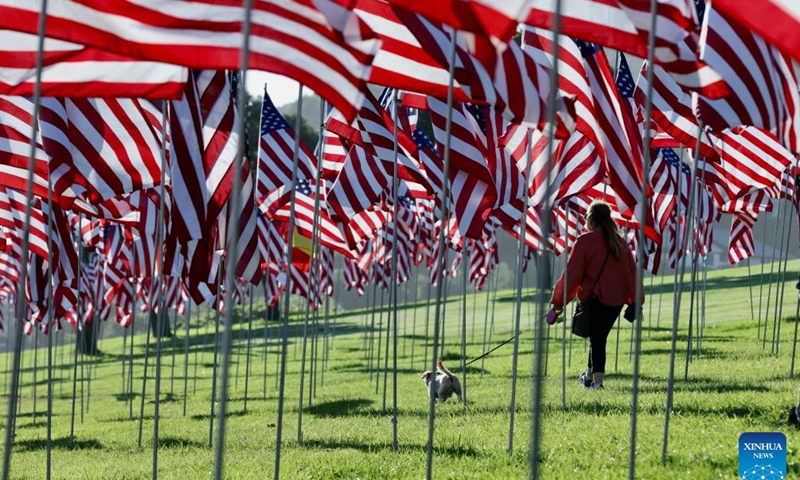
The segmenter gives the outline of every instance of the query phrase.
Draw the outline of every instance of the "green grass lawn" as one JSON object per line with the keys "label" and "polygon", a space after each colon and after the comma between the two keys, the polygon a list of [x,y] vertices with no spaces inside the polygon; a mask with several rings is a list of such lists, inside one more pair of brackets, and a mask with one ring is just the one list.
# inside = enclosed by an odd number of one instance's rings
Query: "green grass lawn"
{"label": "green grass lawn", "polygon": [[[796,402],[797,382],[789,379],[796,301],[795,274],[788,275],[778,356],[771,354],[775,289],[773,285],[766,350],[751,317],[750,287],[755,283],[753,309],[758,317],[758,278],[747,278],[747,268],[708,273],[707,316],[700,357],[694,358],[684,381],[690,295],[684,295],[678,340],[675,393],[666,466],[660,464],[670,350],[672,313],[672,276],[666,278],[663,297],[651,295],[646,306],[642,349],[636,477],[649,479],[736,478],[738,470],[738,436],[746,431],[783,431],[788,435],[789,472],[800,475],[796,452],[800,434],[785,424],[787,408]],[[398,372],[399,452],[392,451],[391,376],[384,409],[383,376],[378,380],[366,362],[361,327],[366,315],[362,312],[336,318],[327,368],[317,374],[315,394],[303,402],[303,443],[297,442],[298,406],[302,343],[302,326],[294,323],[289,332],[284,431],[281,472],[284,478],[408,479],[424,477],[429,403],[419,376],[423,370],[425,306],[417,308],[416,338],[412,335],[414,307],[400,311]],[[627,478],[630,430],[631,364],[629,356],[631,326],[623,320],[618,341],[616,328],[609,339],[606,391],[585,391],[576,380],[587,359],[584,340],[566,337],[566,410],[561,409],[562,327],[550,329],[543,405],[542,478]],[[81,422],[79,401],[74,446],[69,448],[73,335],[67,335],[63,357],[58,349],[53,422],[53,479],[149,479],[152,470],[153,382],[148,383],[142,449],[137,447],[138,412],[144,362],[144,335],[135,337],[134,420],[122,388],[122,337],[102,341],[95,375],[83,388],[91,391]],[[467,369],[468,408],[454,401],[436,406],[434,474],[436,478],[521,478],[527,476],[531,411],[529,402],[533,360],[531,324],[536,304],[524,303],[513,454],[508,454],[512,345],[503,346],[486,359],[483,376],[478,361]],[[203,315],[192,322],[187,414],[183,416],[183,329],[179,327],[176,348],[174,387],[171,383],[172,341],[164,344],[158,468],[161,479],[211,478],[213,471],[214,449],[208,449],[213,343]],[[263,320],[253,322],[253,349],[247,408],[244,413],[246,323],[235,326],[236,337],[231,380],[225,454],[225,478],[272,478],[277,418],[276,365],[279,345],[277,325],[270,324],[265,359]],[[10,477],[17,479],[45,478],[45,349],[39,349],[35,417],[32,381],[33,350],[25,351],[22,396]],[[460,299],[447,303],[445,363],[465,381],[460,370]],[[468,296],[467,356],[480,356],[486,296],[481,292],[475,302]],[[512,292],[501,292],[496,304],[493,346],[511,336],[514,304]],[[763,288],[762,309],[766,312],[767,287]],[[798,262],[791,262],[788,270],[797,272]],[[267,374],[264,398],[264,361]],[[661,289],[658,277],[653,289]],[[259,319],[264,307],[256,307]]]}

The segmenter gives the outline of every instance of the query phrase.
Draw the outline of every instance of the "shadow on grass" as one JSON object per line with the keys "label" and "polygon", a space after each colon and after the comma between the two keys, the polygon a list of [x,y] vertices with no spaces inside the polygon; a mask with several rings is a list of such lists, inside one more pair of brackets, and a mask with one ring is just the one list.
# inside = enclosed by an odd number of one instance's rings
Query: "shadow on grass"
{"label": "shadow on grass", "polygon": [[159,437],[159,447],[168,449],[173,448],[183,449],[188,448],[207,448],[207,444],[202,442],[195,441],[183,438],[173,437],[168,436],[166,437]]}
{"label": "shadow on grass", "polygon": [[371,406],[374,402],[369,399],[361,398],[357,399],[346,399],[319,403],[304,410],[306,413],[314,416],[328,418],[336,418],[375,413]]}
{"label": "shadow on grass", "polygon": [[[239,417],[247,415],[247,412],[239,410],[234,411],[228,411],[227,416],[228,418],[233,417]],[[189,417],[193,420],[204,420],[206,421],[210,419],[211,414],[196,414]],[[217,408],[215,404],[215,411],[214,416],[216,417]]]}
{"label": "shadow on grass", "polygon": [[[301,447],[308,449],[324,449],[328,450],[347,449],[352,449],[361,451],[367,453],[372,453],[385,450],[391,450],[391,444],[377,444],[365,443],[352,440],[344,440],[340,441],[317,439],[309,439],[304,441]],[[443,446],[439,445],[434,447],[434,453],[438,455],[444,455],[460,457],[468,456],[471,457],[478,457],[481,455],[479,451],[469,446]],[[427,445],[423,444],[404,444],[401,450],[416,451],[424,451]]]}
{"label": "shadow on grass", "polygon": [[[70,447],[70,441],[68,437],[52,439],[52,447],[57,449],[78,450],[89,450],[87,449],[99,450],[104,448],[103,444],[95,439],[86,439],[84,440],[76,439]],[[46,449],[46,439],[33,439],[20,441],[14,444],[14,450],[20,452],[30,452]]]}

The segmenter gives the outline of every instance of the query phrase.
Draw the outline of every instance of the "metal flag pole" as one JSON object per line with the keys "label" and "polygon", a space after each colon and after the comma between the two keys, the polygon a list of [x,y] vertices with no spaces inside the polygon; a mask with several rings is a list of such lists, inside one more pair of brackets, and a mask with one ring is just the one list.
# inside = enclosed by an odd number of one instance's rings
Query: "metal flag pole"
{"label": "metal flag pole", "polygon": [[[246,80],[249,61],[251,18],[253,0],[244,0],[244,15],[242,29],[242,54],[240,64],[242,78],[237,90],[237,98],[236,102],[240,119],[237,130],[240,143],[236,156],[233,186],[228,202],[230,207],[229,211],[227,247],[228,253],[228,269],[226,273],[226,290],[232,299],[235,286],[235,267],[239,259],[238,244],[238,222],[241,208],[240,201],[240,193],[242,182],[241,174],[243,163],[245,143],[246,101]],[[222,479],[224,452],[225,428],[226,424],[228,383],[232,338],[232,317],[234,309],[232,302],[228,302],[232,304],[226,309],[222,351],[222,381],[218,413],[217,442],[215,452],[215,480]]]}
{"label": "metal flag pole", "polygon": [[[487,337],[488,329],[489,307],[491,288],[491,281],[487,278],[484,283],[486,286],[486,297],[484,325],[483,332],[483,337],[481,353],[483,356],[486,352]],[[484,375],[483,364],[484,356],[481,363],[481,379]],[[488,271],[487,274],[488,277]]]}
{"label": "metal flag pole", "polygon": [[[767,293],[767,300],[765,309],[764,324],[764,330],[762,340],[762,349],[765,349],[766,345],[768,328],[769,315],[772,297],[771,295],[772,291],[774,270],[775,270],[775,258],[776,250],[773,243],[772,248],[772,252],[770,266],[770,270]],[[783,202],[778,202],[777,217],[773,238],[778,237],[778,227],[782,224],[781,217]]]}
{"label": "metal flag pole", "polygon": [[462,297],[462,317],[461,340],[461,355],[462,385],[462,399],[464,415],[467,416],[467,390],[466,349],[467,345],[466,340],[467,310],[467,298],[468,274],[470,258],[470,252],[465,243],[464,248],[464,265],[462,283],[463,288]]}
{"label": "metal flag pole", "polygon": [[185,328],[184,351],[184,367],[183,371],[184,381],[183,404],[183,416],[185,417],[187,412],[188,382],[189,352],[189,346],[191,313],[192,301],[190,298],[187,302],[187,310],[185,320],[186,323]]}
{"label": "metal flag pole", "polygon": [[265,296],[264,333],[263,356],[264,365],[263,372],[263,378],[262,395],[265,400],[267,397],[267,389],[268,355],[269,327],[268,322],[270,309],[266,295],[266,281],[264,290]]}
{"label": "metal flag pole", "polygon": [[[174,388],[175,368],[176,352],[177,330],[177,308],[173,312],[172,330],[171,347],[171,362],[170,385],[170,396],[174,396]],[[167,319],[168,322],[168,316]]]}
{"label": "metal flag pole", "polygon": [[278,480],[280,476],[280,465],[282,440],[285,386],[286,364],[286,353],[288,342],[288,325],[290,309],[291,281],[292,241],[292,233],[295,228],[295,208],[299,147],[301,127],[303,87],[300,83],[298,94],[298,111],[295,122],[295,141],[293,151],[292,186],[290,197],[289,224],[286,256],[287,264],[284,298],[284,312],[282,323],[280,361],[278,408],[274,471],[274,479]]}
{"label": "metal flag pole", "polygon": [[[85,328],[82,321],[82,304],[80,295],[80,291],[82,272],[83,248],[83,244],[80,234],[78,237],[78,266],[76,274],[76,280],[78,289],[77,316],[77,328],[75,328],[76,336],[75,348],[73,366],[73,385],[71,415],[70,438],[69,444],[71,448],[74,444],[74,434],[75,414],[77,391],[78,353],[81,342],[84,337],[80,332],[80,328]],[[82,214],[79,214],[78,231],[79,233],[82,227]],[[83,382],[84,378],[82,372],[81,377],[81,402],[83,399]],[[81,423],[83,419],[83,408],[81,405]],[[141,436],[141,417],[140,419],[140,438]],[[83,357],[82,351],[80,356]]]}
{"label": "metal flag pole", "polygon": [[[382,409],[385,413],[386,409],[387,392],[388,374],[389,350],[390,337],[392,332],[391,311],[387,311],[387,321],[386,328],[387,328],[385,340],[385,349],[383,375],[383,392]],[[394,293],[390,282],[389,286],[390,302],[392,301],[391,297],[393,292]]]}
{"label": "metal flag pole", "polygon": [[[383,288],[380,288],[381,292],[381,303],[379,317],[378,328],[377,351],[376,362],[374,366],[376,378],[375,391],[376,396],[379,392],[380,378],[380,366],[382,342],[383,326],[384,297],[385,292]],[[381,265],[379,268],[383,268]],[[385,403],[384,408],[385,410]]]}
{"label": "metal flag pole", "polygon": [[430,319],[430,311],[432,296],[432,283],[428,281],[427,289],[426,312],[425,316],[424,351],[424,357],[423,366],[428,364],[428,348],[429,344],[428,340]]}
{"label": "metal flag pole", "polygon": [[[561,399],[561,405],[562,411],[566,411],[566,371],[567,367],[566,352],[566,318],[562,318],[562,369],[561,388],[562,392]],[[564,265],[564,283],[565,287],[564,292],[564,309],[566,309],[567,301],[567,291],[566,287],[567,283],[568,266],[570,250],[569,237],[569,228],[570,208],[568,203],[567,205],[564,225],[565,237],[565,248],[564,252],[565,256]],[[562,315],[566,315],[565,311]]]}
{"label": "metal flag pole", "polygon": [[[670,361],[667,390],[661,460],[662,465],[666,463],[668,442],[670,414],[673,407],[675,371],[675,361],[677,350],[677,343],[678,325],[681,303],[681,293],[686,264],[686,256],[684,255],[679,262],[676,258],[675,281],[673,304],[673,314]],[[702,133],[698,134],[696,147],[693,153],[693,162],[691,170],[689,194],[689,201],[686,214],[686,228],[682,230],[679,221],[677,225],[675,241],[679,243],[677,248],[682,248],[688,240],[688,232],[692,230],[692,213],[696,191],[697,170],[699,161],[701,138]],[[701,118],[698,122],[698,133],[703,131],[703,122]],[[677,215],[681,211],[678,207]],[[682,174],[677,177],[681,178]]]}
{"label": "metal flag pole", "polygon": [[[543,387],[544,339],[542,333],[543,324],[539,319],[544,317],[547,300],[545,294],[550,287],[551,282],[549,260],[546,250],[536,266],[537,280],[537,294],[541,297],[537,303],[536,321],[534,327],[535,336],[531,404],[532,413],[531,422],[529,459],[530,469],[530,478],[539,478],[539,455],[541,447],[541,428],[542,416],[541,405],[543,394]],[[552,28],[554,40],[552,58],[553,67],[550,73],[550,89],[548,103],[548,127],[547,158],[551,159],[554,151],[556,110],[556,98],[559,82],[559,53],[558,40],[561,30],[561,0],[555,0],[555,11]],[[543,218],[544,246],[548,243],[551,226],[551,176],[552,164],[548,160],[546,170],[546,177],[543,208],[542,214]]]}
{"label": "metal flag pole", "polygon": [[[377,301],[377,278],[374,278],[373,287],[371,317],[369,329],[369,344],[367,352],[368,353],[367,360],[367,366],[370,373],[369,378],[370,384],[372,381],[374,370],[374,359],[375,327],[375,320]],[[373,277],[375,277],[375,267],[373,263],[372,270],[373,268]]]}
{"label": "metal flag pole", "polygon": [[[42,0],[39,18],[37,46],[36,66],[31,130],[30,151],[28,161],[26,192],[25,220],[23,229],[20,261],[22,267],[28,259],[33,187],[34,170],[37,144],[38,119],[41,97],[41,79],[42,75],[44,42],[47,17],[47,0]],[[18,390],[20,383],[20,367],[21,361],[23,320],[27,309],[25,292],[28,270],[24,268],[20,268],[20,277],[17,292],[15,317],[16,323],[8,330],[15,332],[13,348],[13,354],[10,395],[6,421],[2,480],[9,479],[13,437],[13,430],[10,426],[14,424],[18,400]]]}
{"label": "metal flag pole", "polygon": [[787,211],[789,218],[788,222],[789,224],[785,239],[785,244],[786,248],[782,248],[783,252],[783,267],[780,285],[780,301],[776,304],[777,312],[775,325],[777,325],[777,337],[774,332],[773,346],[774,354],[777,357],[779,353],[781,328],[785,288],[785,282],[788,271],[788,262],[789,244],[794,215],[792,215],[791,209],[787,207]]}
{"label": "metal flag pole", "polygon": [[[750,300],[751,320],[755,320],[753,297],[752,284],[748,281],[749,295]],[[746,261],[747,261],[748,275],[748,279],[752,278],[750,258],[749,256]]]}
{"label": "metal flag pole", "polygon": [[[135,320],[137,288],[134,282],[134,293],[132,301],[131,317],[131,322],[129,327],[131,329],[131,335],[128,372],[129,372],[128,387],[129,416],[129,420],[133,420],[134,396],[133,388],[134,386],[133,376],[134,350],[135,328],[137,324]],[[131,259],[131,271],[134,271],[135,259],[135,254]],[[146,376],[146,368],[144,371]]]}
{"label": "metal flag pole", "polygon": [[[444,152],[443,153],[443,184],[440,199],[440,206],[442,214],[439,236],[439,248],[438,263],[435,267],[440,277],[437,287],[436,307],[435,308],[431,371],[435,373],[438,356],[440,322],[442,310],[443,277],[445,273],[445,225],[448,214],[450,200],[449,189],[449,176],[451,147],[452,115],[454,91],[454,75],[457,35],[457,31],[455,29],[452,34],[449,56],[449,72]],[[431,480],[432,476],[434,437],[434,428],[436,392],[432,387],[429,393],[428,436],[426,451],[426,479]]]}
{"label": "metal flag pole", "polygon": [[[222,308],[223,300],[223,290],[221,286],[222,264],[222,258],[217,268],[216,285],[217,292],[215,300],[216,306],[214,309],[214,326],[212,372],[212,387],[210,399],[210,403],[208,444],[208,448],[211,448],[213,444],[213,438],[215,410],[215,402],[217,398],[217,369],[219,350],[220,308]],[[229,297],[229,301],[232,296],[229,292],[225,292]]]}
{"label": "metal flag pole", "polygon": [[[160,409],[161,366],[162,362],[163,328],[166,315],[166,304],[163,289],[163,238],[165,237],[166,219],[165,196],[166,196],[165,181],[166,161],[167,103],[165,102],[162,108],[162,131],[166,133],[164,143],[161,149],[161,170],[159,204],[159,217],[156,226],[156,244],[157,248],[154,269],[153,281],[155,285],[151,282],[150,301],[150,315],[156,315],[156,359],[153,437],[152,478],[155,480],[158,476],[159,417]],[[155,294],[157,302],[152,301]],[[158,312],[153,311],[158,306]],[[141,400],[144,401],[144,394]]]}
{"label": "metal flag pole", "polygon": [[[529,192],[531,179],[533,132],[529,128],[527,135],[526,169],[522,200],[522,216],[520,222],[520,230],[518,240],[516,264],[515,285],[516,296],[515,305],[514,338],[512,360],[512,383],[510,407],[508,446],[508,456],[513,453],[515,422],[519,343],[523,281],[522,267],[525,253],[528,212],[531,207],[529,203]],[[548,142],[548,158],[552,157],[553,146]],[[549,203],[549,187],[547,187],[544,201]],[[558,54],[554,53],[553,63],[557,64]],[[551,84],[554,93],[557,89],[557,84]],[[556,34],[554,45],[558,43]],[[540,322],[537,321],[537,333]],[[553,103],[555,97],[551,95]],[[549,170],[547,176],[549,184]],[[554,131],[549,134],[554,136]],[[557,46],[553,49],[558,50]],[[551,128],[553,124],[549,123]]]}
{"label": "metal flag pole", "polygon": [[758,339],[761,339],[762,304],[763,298],[763,282],[765,266],[766,249],[767,229],[767,223],[765,219],[762,237],[762,250],[760,260],[761,266],[759,278],[759,302],[758,313],[759,311],[758,320]]}
{"label": "metal flag pole", "polygon": [[[495,280],[494,285],[492,302],[491,309],[491,319],[488,331],[489,331],[489,339],[494,334],[495,314],[495,308],[497,301],[497,293],[499,285],[499,277],[500,279],[499,272],[495,276]],[[482,376],[484,373],[484,362],[486,357],[481,359],[481,368]]]}
{"label": "metal flag pole", "polygon": [[[642,176],[642,189],[640,203],[640,223],[637,253],[637,262],[638,266],[635,299],[637,303],[643,295],[645,229],[645,225],[648,212],[647,189],[649,178],[650,161],[652,140],[649,129],[645,129]],[[634,327],[635,337],[635,352],[633,362],[633,380],[631,406],[631,418],[629,464],[629,479],[633,480],[635,476],[635,465],[638,407],[640,360],[642,337],[642,330],[641,305],[635,311]],[[650,125],[652,114],[652,102],[654,71],[653,62],[655,54],[658,0],[651,0],[650,11],[651,16],[648,55],[648,80],[645,119],[645,125]],[[678,175],[683,175],[679,168]]]}
{"label": "metal flag pole", "polygon": [[249,388],[250,367],[251,361],[252,326],[253,312],[254,289],[252,284],[249,284],[249,306],[247,334],[246,353],[245,383],[244,390],[243,411],[247,413],[247,407]]}
{"label": "metal flag pole", "polygon": [[411,350],[411,354],[410,365],[412,370],[415,370],[416,351],[415,349],[416,341],[417,311],[418,313],[418,288],[419,274],[418,269],[414,269],[413,282],[414,302],[413,300],[414,309],[412,321],[412,331]]}
{"label": "metal flag pole", "polygon": [[[297,438],[298,444],[302,444],[302,420],[304,388],[307,352],[308,330],[310,307],[311,301],[316,302],[319,292],[321,255],[318,251],[318,222],[320,207],[320,198],[321,194],[320,190],[322,167],[322,161],[318,159],[317,164],[315,183],[315,193],[311,243],[310,252],[311,264],[309,274],[310,280],[308,286],[307,293],[309,297],[306,305],[305,320],[303,326],[303,338],[298,409],[298,419]],[[297,116],[301,116],[301,111],[298,110]]]}
{"label": "metal flag pole", "polygon": [[51,461],[52,453],[52,423],[53,401],[53,336],[56,332],[53,328],[54,320],[54,294],[55,284],[53,278],[53,272],[52,255],[53,249],[52,244],[53,218],[52,195],[52,182],[48,175],[48,196],[47,200],[48,210],[48,221],[47,225],[48,233],[48,283],[50,294],[48,298],[46,321],[48,331],[47,356],[47,423],[46,446],[46,479],[50,480],[52,471],[52,465]]}
{"label": "metal flag pole", "polygon": [[[390,92],[394,98],[392,103],[393,129],[393,173],[392,184],[393,206],[393,229],[390,285],[391,293],[391,311],[394,317],[391,321],[393,332],[393,379],[392,386],[393,390],[392,415],[392,448],[395,453],[398,449],[397,396],[397,366],[398,344],[398,311],[397,285],[399,281],[398,268],[398,232],[399,228],[398,219],[399,186],[398,171],[398,115],[399,91],[395,89]],[[384,408],[386,395],[386,370],[384,376]],[[386,356],[388,361],[388,342]],[[387,327],[387,342],[389,332]]]}

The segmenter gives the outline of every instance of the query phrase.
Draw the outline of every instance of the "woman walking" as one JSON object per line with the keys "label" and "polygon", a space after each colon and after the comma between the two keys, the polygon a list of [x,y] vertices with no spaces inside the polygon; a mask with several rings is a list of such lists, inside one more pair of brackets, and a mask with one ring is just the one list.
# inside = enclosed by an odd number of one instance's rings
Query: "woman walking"
{"label": "woman walking", "polygon": [[[580,375],[579,380],[587,388],[603,389],[607,339],[623,306],[628,304],[630,310],[626,312],[626,319],[632,314],[636,287],[637,268],[631,249],[623,240],[611,215],[609,204],[598,200],[590,205],[586,218],[588,232],[578,237],[571,251],[567,267],[567,286],[564,285],[564,271],[556,284],[550,302],[557,316],[564,308],[566,287],[566,303],[577,297],[581,303],[589,302],[589,336],[590,344],[587,370]],[[642,290],[640,306],[645,298]]]}

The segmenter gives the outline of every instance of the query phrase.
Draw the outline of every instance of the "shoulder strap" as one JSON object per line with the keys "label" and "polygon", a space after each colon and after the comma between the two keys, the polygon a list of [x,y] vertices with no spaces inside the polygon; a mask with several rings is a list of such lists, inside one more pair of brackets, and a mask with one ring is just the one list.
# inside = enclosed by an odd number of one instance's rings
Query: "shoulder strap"
{"label": "shoulder strap", "polygon": [[610,254],[610,249],[607,253],[601,266],[601,268],[593,285],[589,293],[590,297],[592,295],[595,288],[603,272],[609,256]]}

